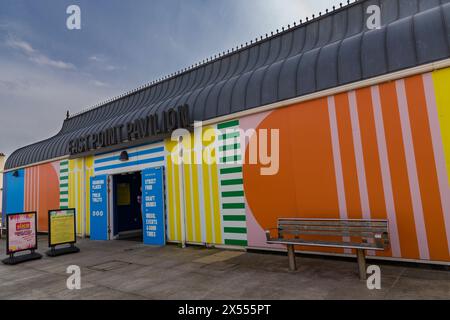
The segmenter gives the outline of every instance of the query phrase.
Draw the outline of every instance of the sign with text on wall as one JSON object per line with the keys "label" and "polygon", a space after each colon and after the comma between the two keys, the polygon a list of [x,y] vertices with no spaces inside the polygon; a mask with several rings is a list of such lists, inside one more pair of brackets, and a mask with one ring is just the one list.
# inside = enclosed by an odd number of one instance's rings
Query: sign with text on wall
{"label": "sign with text on wall", "polygon": [[143,242],[147,245],[163,246],[166,244],[165,225],[165,215],[163,167],[157,168],[150,168],[142,171],[142,196],[143,200],[142,203],[143,225]]}
{"label": "sign with text on wall", "polygon": [[101,175],[103,176],[91,177],[90,212],[90,240],[108,240],[108,179],[106,175]]}

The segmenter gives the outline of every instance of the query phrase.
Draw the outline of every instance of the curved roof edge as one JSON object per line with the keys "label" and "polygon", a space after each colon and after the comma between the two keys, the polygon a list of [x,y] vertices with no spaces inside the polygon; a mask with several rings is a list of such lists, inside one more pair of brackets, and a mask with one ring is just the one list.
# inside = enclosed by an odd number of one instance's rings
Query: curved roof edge
{"label": "curved roof edge", "polygon": [[[260,39],[241,49],[234,50],[210,61],[170,76],[160,81],[138,89],[66,119],[59,133],[51,138],[19,149],[8,158],[5,166],[6,170],[61,157],[69,154],[68,143],[72,139],[135,120],[152,113],[160,114],[170,108],[184,104],[189,104],[192,120],[206,120],[293,98],[444,59],[450,57],[450,0],[363,0],[322,15],[317,18],[266,38]],[[372,5],[380,5],[382,12],[382,27],[376,30],[368,30],[366,24],[367,8]]]}

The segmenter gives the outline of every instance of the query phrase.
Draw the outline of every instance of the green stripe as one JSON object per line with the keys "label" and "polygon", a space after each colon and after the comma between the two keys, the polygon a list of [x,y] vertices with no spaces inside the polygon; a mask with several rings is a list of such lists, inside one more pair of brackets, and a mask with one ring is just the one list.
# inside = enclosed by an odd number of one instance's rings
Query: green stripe
{"label": "green stripe", "polygon": [[68,195],[69,194],[68,191],[62,191],[61,190],[60,195]]}
{"label": "green stripe", "polygon": [[235,167],[231,168],[228,168],[220,169],[220,173],[223,174],[224,174],[241,173],[242,171],[242,167]]}
{"label": "green stripe", "polygon": [[233,162],[240,161],[242,159],[241,155],[239,155],[235,156],[225,157],[221,158],[222,163]]}
{"label": "green stripe", "polygon": [[234,120],[236,121],[225,122],[227,123],[218,124],[218,129],[222,129],[227,128],[239,126],[239,120]]}
{"label": "green stripe", "polygon": [[238,132],[232,132],[234,133],[222,134],[223,135],[219,136],[219,140],[223,140],[235,138],[239,138],[240,133]]}
{"label": "green stripe", "polygon": [[60,173],[68,173],[68,169],[62,169],[61,168]]}
{"label": "green stripe", "polygon": [[68,206],[60,206],[62,210],[63,209],[69,209]]}
{"label": "green stripe", "polygon": [[244,215],[224,215],[223,218],[224,221],[246,221],[246,216]]}
{"label": "green stripe", "polygon": [[221,183],[222,186],[237,185],[242,185],[243,183],[243,179],[234,179],[230,180],[222,180]]}
{"label": "green stripe", "polygon": [[240,149],[240,144],[238,143],[231,145],[225,145],[220,147],[219,150],[222,151],[232,150],[236,150]]}
{"label": "green stripe", "polygon": [[227,192],[222,192],[222,197],[243,197],[244,195],[244,191],[231,191]]}
{"label": "green stripe", "polygon": [[247,232],[247,228],[231,227],[225,227],[224,229],[224,233],[231,233],[242,234],[246,234]]}
{"label": "green stripe", "polygon": [[230,245],[243,246],[247,246],[247,243],[249,243],[245,240],[236,240],[226,239],[225,242],[226,245]]}
{"label": "green stripe", "polygon": [[60,188],[66,188],[67,187],[68,189],[68,183],[63,183],[65,184],[60,184]]}
{"label": "green stripe", "polygon": [[61,181],[66,180],[68,180],[68,176],[61,176],[60,179]]}
{"label": "green stripe", "polygon": [[245,204],[243,203],[227,203],[223,204],[223,209],[245,209]]}

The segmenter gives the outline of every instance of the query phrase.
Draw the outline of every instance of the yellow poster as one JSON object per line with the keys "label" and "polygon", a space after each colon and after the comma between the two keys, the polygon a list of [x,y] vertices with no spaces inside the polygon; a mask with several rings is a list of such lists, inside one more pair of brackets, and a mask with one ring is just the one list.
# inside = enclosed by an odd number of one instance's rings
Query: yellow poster
{"label": "yellow poster", "polygon": [[130,185],[127,183],[119,183],[117,186],[117,205],[120,206],[129,206],[131,202],[130,189]]}
{"label": "yellow poster", "polygon": [[50,219],[50,246],[75,242],[75,210],[60,210],[58,211],[51,211],[49,219]]}

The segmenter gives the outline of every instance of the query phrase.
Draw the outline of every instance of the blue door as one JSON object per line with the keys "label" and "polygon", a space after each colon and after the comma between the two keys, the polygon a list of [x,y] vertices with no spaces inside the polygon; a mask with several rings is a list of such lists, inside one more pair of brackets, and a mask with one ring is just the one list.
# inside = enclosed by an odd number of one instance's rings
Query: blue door
{"label": "blue door", "polygon": [[90,207],[90,236],[91,240],[108,240],[108,180],[106,175],[102,175],[104,176],[91,177],[90,186],[91,184]]}
{"label": "blue door", "polygon": [[163,166],[156,168],[150,168],[142,171],[142,198],[143,230],[143,242],[147,245],[163,246],[166,244],[165,225],[165,216]]}

